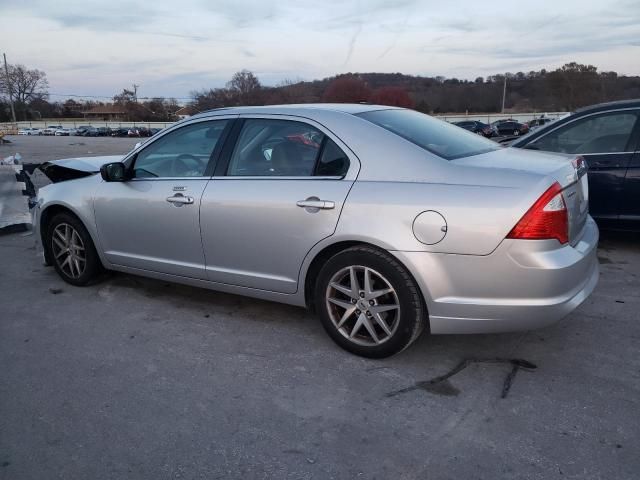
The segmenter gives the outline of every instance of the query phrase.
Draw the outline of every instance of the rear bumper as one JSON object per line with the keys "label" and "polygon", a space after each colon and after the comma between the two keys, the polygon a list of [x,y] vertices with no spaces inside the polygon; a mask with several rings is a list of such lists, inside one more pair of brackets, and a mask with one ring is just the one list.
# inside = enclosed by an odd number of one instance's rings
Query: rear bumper
{"label": "rear bumper", "polygon": [[504,240],[494,252],[486,256],[436,254],[417,252],[393,252],[412,272],[422,289],[428,307],[431,332],[437,334],[491,333],[526,330],[543,327],[557,322],[579,306],[595,288],[600,274],[596,251],[599,237],[598,227],[589,216],[577,244],[558,247],[557,241]]}

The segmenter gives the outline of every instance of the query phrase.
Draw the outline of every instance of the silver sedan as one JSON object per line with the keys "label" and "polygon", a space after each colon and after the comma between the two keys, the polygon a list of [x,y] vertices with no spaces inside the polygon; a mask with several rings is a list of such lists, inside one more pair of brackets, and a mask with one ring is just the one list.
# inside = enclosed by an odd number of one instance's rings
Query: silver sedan
{"label": "silver sedan", "polygon": [[123,157],[100,157],[51,161],[41,167],[54,183],[40,190],[34,221],[42,240],[45,259],[66,282],[82,287],[100,278],[103,270],[114,270],[301,306],[315,310],[331,339],[350,352],[369,357],[386,357],[407,348],[426,328],[431,334],[501,332],[537,328],[556,322],[577,307],[593,291],[598,279],[596,252],[599,231],[588,213],[586,166],[582,158],[507,148],[448,124],[411,110],[372,105],[324,104],[229,108],[210,111],[176,123]]}

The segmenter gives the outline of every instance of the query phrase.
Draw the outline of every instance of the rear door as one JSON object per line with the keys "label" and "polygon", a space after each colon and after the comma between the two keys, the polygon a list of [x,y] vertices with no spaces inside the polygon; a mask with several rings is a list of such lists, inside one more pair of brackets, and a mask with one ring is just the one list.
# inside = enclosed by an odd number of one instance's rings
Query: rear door
{"label": "rear door", "polygon": [[359,161],[340,140],[320,125],[310,120],[283,116],[252,116],[242,118],[235,126],[213,180],[207,185],[201,203],[200,220],[207,275],[210,281],[284,293],[296,293],[299,270],[306,255],[316,243],[334,233],[342,207],[359,169]]}
{"label": "rear door", "polygon": [[617,220],[621,211],[626,171],[634,154],[632,133],[638,121],[638,111],[633,109],[600,112],[585,116],[563,125],[536,139],[524,148],[581,155],[587,160],[589,187],[589,207],[591,215],[601,220]]}
{"label": "rear door", "polygon": [[635,130],[634,137],[636,151],[629,164],[626,172],[620,211],[621,228],[628,228],[636,230],[640,228],[640,120],[638,120]]}

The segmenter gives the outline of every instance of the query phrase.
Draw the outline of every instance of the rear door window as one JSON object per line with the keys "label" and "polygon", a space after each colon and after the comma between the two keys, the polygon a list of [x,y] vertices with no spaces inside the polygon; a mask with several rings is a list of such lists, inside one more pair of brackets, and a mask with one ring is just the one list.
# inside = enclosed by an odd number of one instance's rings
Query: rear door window
{"label": "rear door window", "polygon": [[228,176],[306,177],[315,176],[343,176],[348,169],[349,163],[348,158],[336,144],[317,128],[304,122],[270,119],[246,119],[244,123],[231,158],[227,172]]}

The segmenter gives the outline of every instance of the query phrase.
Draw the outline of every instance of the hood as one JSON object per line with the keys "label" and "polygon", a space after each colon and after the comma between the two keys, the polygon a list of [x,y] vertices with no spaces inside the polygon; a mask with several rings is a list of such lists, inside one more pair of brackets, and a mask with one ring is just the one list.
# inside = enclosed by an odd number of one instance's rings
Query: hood
{"label": "hood", "polygon": [[81,158],[72,158],[49,161],[40,165],[39,169],[54,183],[80,178],[98,173],[101,166],[108,163],[121,161],[124,157],[123,155],[115,155],[113,156],[85,157]]}

